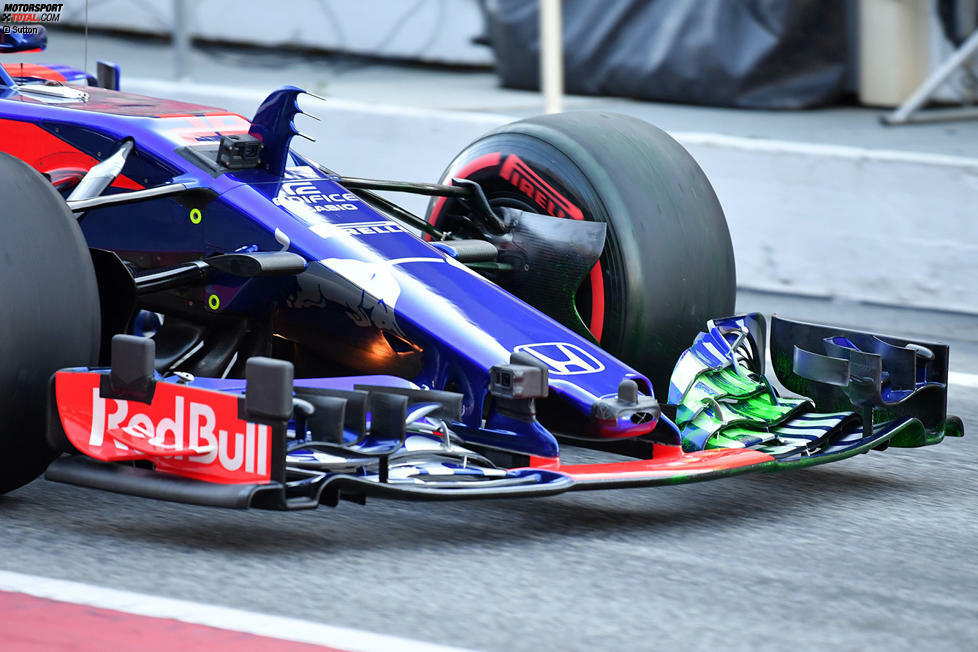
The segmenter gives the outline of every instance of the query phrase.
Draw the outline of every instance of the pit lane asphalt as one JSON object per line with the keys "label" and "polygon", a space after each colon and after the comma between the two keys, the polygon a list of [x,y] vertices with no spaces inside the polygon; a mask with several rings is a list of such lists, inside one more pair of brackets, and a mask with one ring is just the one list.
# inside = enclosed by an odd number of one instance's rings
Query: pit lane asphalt
{"label": "pit lane asphalt", "polygon": [[[978,571],[974,543],[978,539],[977,436],[978,387],[951,387],[949,409],[965,419],[967,436],[924,449],[877,452],[818,468],[780,474],[762,474],[684,486],[569,494],[541,500],[427,504],[374,501],[303,513],[240,512],[176,505],[38,481],[0,498],[0,568],[276,614],[479,649],[698,649],[967,650],[978,640]],[[978,373],[978,321],[975,317],[742,292],[737,307],[942,339],[952,344],[952,370]]]}

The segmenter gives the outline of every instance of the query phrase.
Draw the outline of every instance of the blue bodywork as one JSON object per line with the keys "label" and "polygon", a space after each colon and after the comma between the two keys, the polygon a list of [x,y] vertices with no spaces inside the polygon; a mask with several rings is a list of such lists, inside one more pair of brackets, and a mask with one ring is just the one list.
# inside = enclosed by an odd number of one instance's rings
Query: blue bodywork
{"label": "blue bodywork", "polygon": [[[327,171],[289,149],[300,89],[287,86],[271,94],[251,121],[219,110],[86,87],[84,100],[55,101],[10,87],[1,91],[0,122],[27,121],[97,159],[105,159],[128,137],[136,143],[121,175],[145,187],[176,183],[210,191],[201,199],[163,198],[132,205],[94,209],[80,221],[89,246],[114,251],[138,268],[148,269],[233,251],[291,251],[308,260],[307,271],[295,277],[248,279],[214,273],[203,286],[181,291],[178,299],[204,319],[218,315],[271,316],[275,334],[326,357],[345,349],[344,363],[361,373],[391,373],[408,379],[422,388],[449,389],[464,395],[463,438],[475,443],[533,456],[557,457],[555,436],[537,421],[514,419],[486,406],[491,366],[507,363],[516,349],[553,358],[572,350],[586,365],[570,368],[550,365],[550,399],[583,424],[592,423],[592,407],[603,398],[614,397],[622,379],[634,379],[644,395],[653,392],[648,379],[600,348],[505,291],[366,204]],[[249,132],[263,140],[262,167],[235,171],[217,169],[212,158],[222,134]],[[619,426],[602,424],[602,437],[631,436],[652,430],[654,422],[636,426],[625,419]],[[573,436],[589,436],[586,424]]]}

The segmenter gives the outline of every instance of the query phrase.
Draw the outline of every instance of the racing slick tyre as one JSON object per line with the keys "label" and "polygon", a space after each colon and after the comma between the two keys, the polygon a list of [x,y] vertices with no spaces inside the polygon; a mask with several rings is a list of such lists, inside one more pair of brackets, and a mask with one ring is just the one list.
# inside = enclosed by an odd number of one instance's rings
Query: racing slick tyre
{"label": "racing slick tyre", "polygon": [[0,326],[0,494],[26,484],[41,474],[56,454],[45,442],[45,421],[49,379],[54,371],[63,367],[96,364],[98,355],[100,320],[98,289],[92,261],[80,228],[63,199],[43,176],[16,158],[0,152]]}
{"label": "racing slick tyre", "polygon": [[[576,112],[533,117],[500,127],[476,140],[456,157],[441,176],[444,184],[455,178],[471,179],[481,185],[491,204],[562,217],[606,222],[607,236],[602,256],[574,298],[582,323],[564,325],[580,332],[585,327],[601,346],[650,378],[660,401],[666,398],[669,376],[680,353],[687,348],[708,319],[733,314],[736,288],[734,256],[725,217],[710,182],[689,153],[666,133],[640,119],[603,112]],[[427,221],[441,229],[466,234],[459,200],[439,198],[429,203]]]}

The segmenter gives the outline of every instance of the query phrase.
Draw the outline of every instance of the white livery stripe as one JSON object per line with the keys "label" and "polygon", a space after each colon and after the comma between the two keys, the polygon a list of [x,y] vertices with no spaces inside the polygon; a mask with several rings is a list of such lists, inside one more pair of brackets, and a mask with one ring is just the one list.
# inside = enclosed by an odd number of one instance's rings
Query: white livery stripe
{"label": "white livery stripe", "polygon": [[446,259],[429,257],[408,257],[404,258],[389,259],[387,262],[391,265],[398,265],[408,263],[422,262],[441,263],[447,262],[444,260]]}

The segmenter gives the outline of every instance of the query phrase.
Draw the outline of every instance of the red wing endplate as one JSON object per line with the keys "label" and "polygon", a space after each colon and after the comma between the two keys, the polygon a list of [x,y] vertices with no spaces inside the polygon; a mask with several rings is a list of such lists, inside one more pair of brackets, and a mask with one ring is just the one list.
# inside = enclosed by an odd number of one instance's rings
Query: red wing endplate
{"label": "red wing endplate", "polygon": [[103,375],[95,372],[60,371],[56,375],[56,395],[63,428],[72,445],[87,456],[104,461],[148,460],[159,470],[186,477],[216,483],[268,483],[270,478],[271,440],[268,426],[244,421],[238,417],[239,396],[167,382],[157,382],[151,403],[100,397],[100,386]]}

